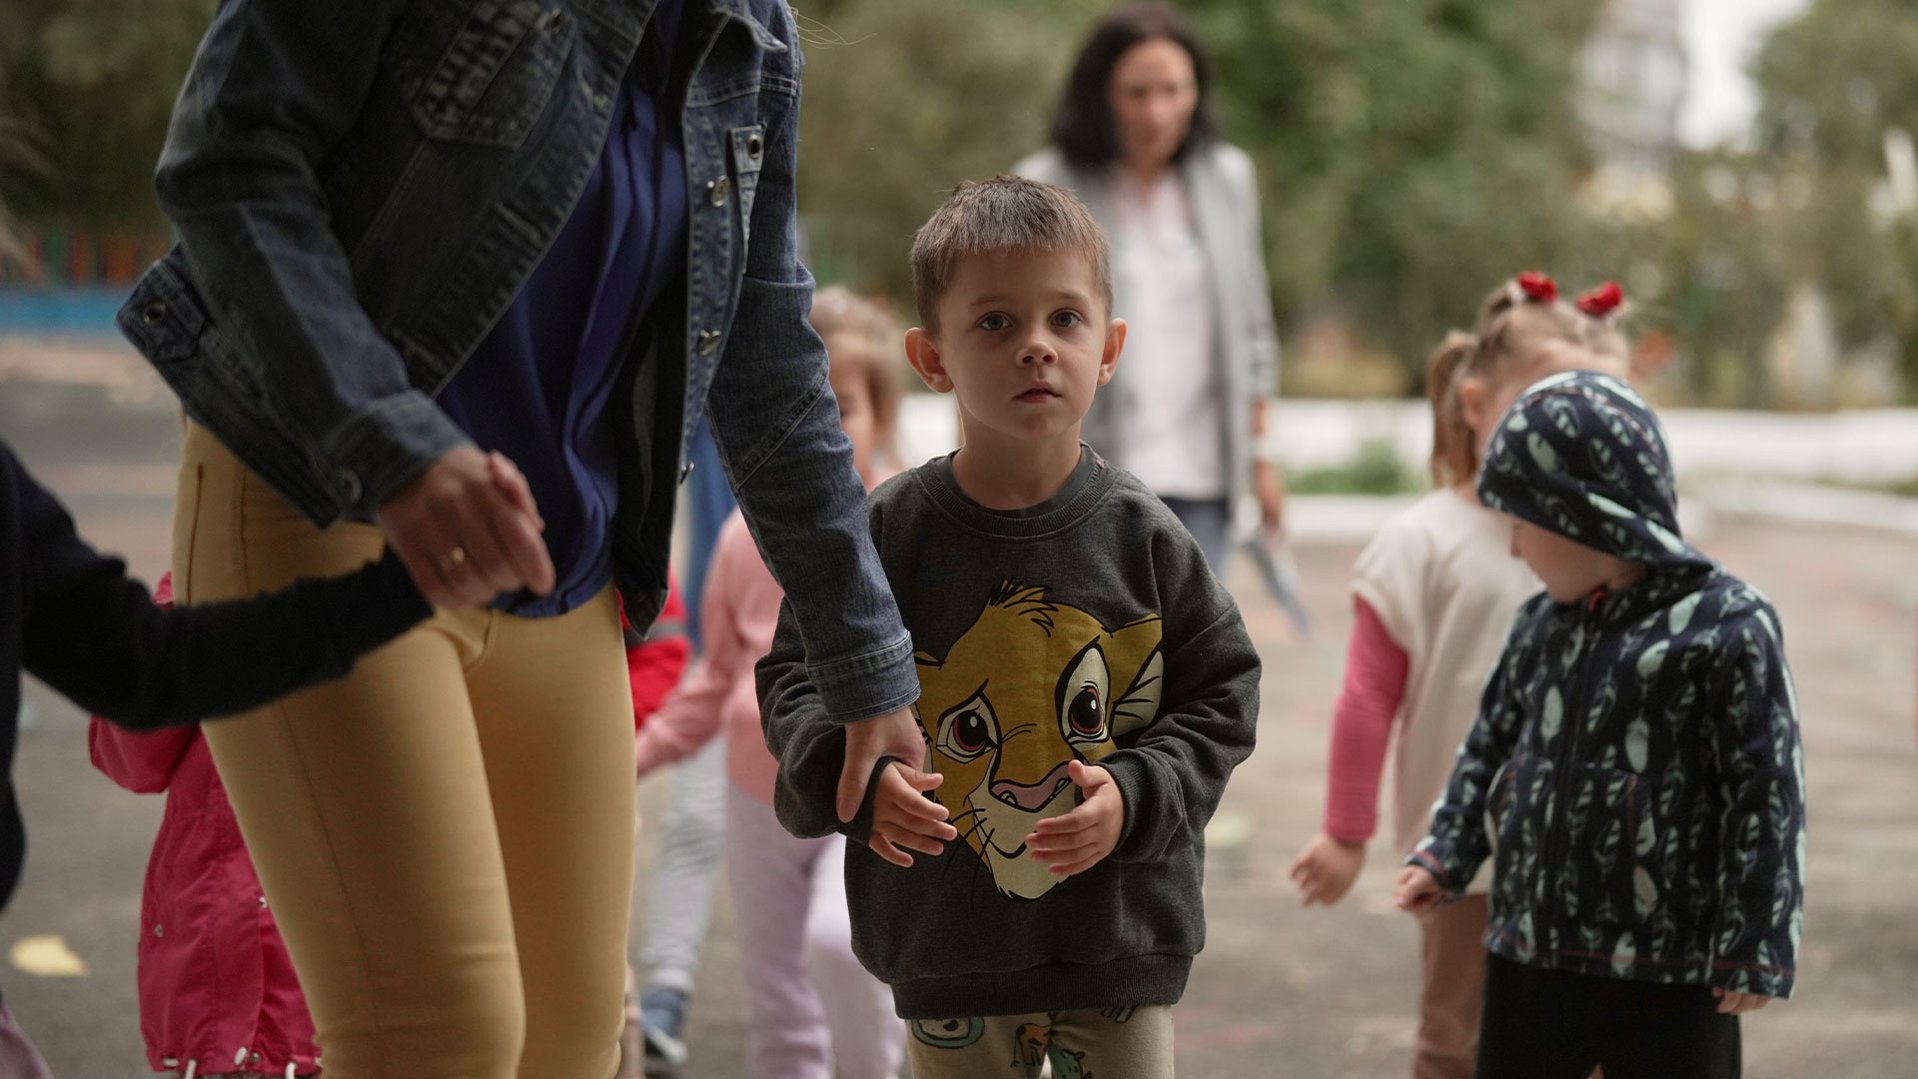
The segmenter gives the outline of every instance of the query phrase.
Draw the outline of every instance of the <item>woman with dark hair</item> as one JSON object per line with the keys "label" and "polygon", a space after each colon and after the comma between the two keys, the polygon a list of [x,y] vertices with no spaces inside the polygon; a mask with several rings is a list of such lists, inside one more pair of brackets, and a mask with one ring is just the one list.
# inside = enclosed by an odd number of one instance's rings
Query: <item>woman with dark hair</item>
{"label": "woman with dark hair", "polygon": [[1087,441],[1138,476],[1171,507],[1198,540],[1215,572],[1222,572],[1234,508],[1246,492],[1255,493],[1264,525],[1277,527],[1284,494],[1273,463],[1255,456],[1255,439],[1263,433],[1266,404],[1277,391],[1278,349],[1262,247],[1256,178],[1248,155],[1221,140],[1208,101],[1210,74],[1205,56],[1184,17],[1162,4],[1140,4],[1114,11],[1096,26],[1074,65],[1049,146],[1017,164],[1015,172],[1070,188],[1087,204],[1113,241],[1117,313],[1129,325],[1126,362],[1109,390],[1097,396],[1084,424]]}

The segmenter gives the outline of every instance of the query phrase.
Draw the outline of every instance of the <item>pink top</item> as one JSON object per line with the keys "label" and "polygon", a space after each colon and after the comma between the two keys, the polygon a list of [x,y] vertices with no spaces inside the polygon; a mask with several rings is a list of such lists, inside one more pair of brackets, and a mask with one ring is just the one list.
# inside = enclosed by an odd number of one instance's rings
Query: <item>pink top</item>
{"label": "pink top", "polygon": [[[167,792],[165,811],[147,869],[141,911],[137,974],[141,1027],[151,1069],[184,1072],[192,1061],[198,1073],[244,1071],[281,1075],[291,1062],[300,1074],[315,1072],[318,1053],[314,1031],[294,970],[243,844],[238,826],[199,726],[186,726],[145,733],[134,733],[94,717],[88,730],[93,764],[120,786],[137,793]],[[162,605],[171,604],[170,577],[160,579],[153,598]]]}
{"label": "pink top", "polygon": [[641,776],[661,765],[685,759],[723,729],[727,737],[727,762],[731,781],[743,791],[771,805],[778,763],[764,745],[753,667],[770,647],[784,593],[764,563],[744,520],[736,510],[721,529],[700,603],[704,652],[678,687],[639,729],[636,766]]}
{"label": "pink top", "polygon": [[1336,840],[1355,843],[1369,840],[1376,830],[1378,793],[1392,724],[1405,695],[1409,666],[1408,655],[1391,637],[1377,613],[1363,597],[1354,596],[1354,626],[1348,644],[1344,682],[1335,707],[1323,832]]}

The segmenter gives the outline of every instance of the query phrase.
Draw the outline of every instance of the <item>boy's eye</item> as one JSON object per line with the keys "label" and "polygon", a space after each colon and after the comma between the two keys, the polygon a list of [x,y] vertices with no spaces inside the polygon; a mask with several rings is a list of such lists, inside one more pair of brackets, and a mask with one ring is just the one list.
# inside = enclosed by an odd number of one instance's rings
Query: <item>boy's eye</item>
{"label": "boy's eye", "polygon": [[978,325],[981,329],[995,332],[1010,327],[1010,321],[1005,315],[994,313],[985,316],[979,320]]}
{"label": "boy's eye", "polygon": [[1077,312],[1068,310],[1056,313],[1053,317],[1054,325],[1061,328],[1069,328],[1081,324],[1084,320]]}

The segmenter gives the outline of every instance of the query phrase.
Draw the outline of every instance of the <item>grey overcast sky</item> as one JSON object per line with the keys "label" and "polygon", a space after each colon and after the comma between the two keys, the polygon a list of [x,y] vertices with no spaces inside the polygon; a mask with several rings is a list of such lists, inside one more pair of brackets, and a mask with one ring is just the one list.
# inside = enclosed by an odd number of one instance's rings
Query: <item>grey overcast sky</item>
{"label": "grey overcast sky", "polygon": [[1702,146],[1726,140],[1743,140],[1756,107],[1756,95],[1743,70],[1770,27],[1805,10],[1809,0],[1668,0],[1681,5],[1683,30],[1691,64],[1687,97],[1678,122],[1680,135],[1689,145]]}

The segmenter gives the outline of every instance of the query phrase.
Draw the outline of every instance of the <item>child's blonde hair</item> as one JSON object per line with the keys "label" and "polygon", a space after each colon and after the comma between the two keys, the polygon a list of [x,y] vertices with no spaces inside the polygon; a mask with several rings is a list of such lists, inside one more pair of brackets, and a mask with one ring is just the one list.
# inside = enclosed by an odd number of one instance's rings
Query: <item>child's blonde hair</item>
{"label": "child's blonde hair", "polygon": [[1066,189],[1048,183],[1003,174],[986,181],[962,181],[916,234],[910,255],[916,312],[922,328],[937,332],[937,306],[964,257],[1012,252],[1067,251],[1085,254],[1092,266],[1095,288],[1110,317],[1114,299],[1109,242],[1088,208]]}
{"label": "child's blonde hair", "polygon": [[1427,396],[1433,410],[1433,445],[1429,464],[1433,482],[1441,487],[1467,481],[1476,475],[1480,463],[1477,441],[1466,422],[1458,391],[1465,379],[1476,378],[1493,387],[1529,371],[1553,344],[1569,345],[1625,366],[1629,359],[1629,346],[1617,323],[1623,312],[1623,292],[1611,282],[1580,295],[1575,304],[1560,299],[1556,284],[1545,274],[1530,270],[1492,289],[1481,305],[1474,333],[1452,330],[1427,358]]}
{"label": "child's blonde hair", "polygon": [[[902,399],[902,384],[894,357],[899,354],[904,332],[888,307],[880,301],[859,295],[842,286],[832,285],[816,291],[810,314],[811,325],[828,343],[829,362],[834,365],[857,363],[866,382],[874,416],[874,429],[879,455],[896,464],[895,438]],[[830,344],[834,338],[859,337],[871,347],[866,350],[831,349]]]}

